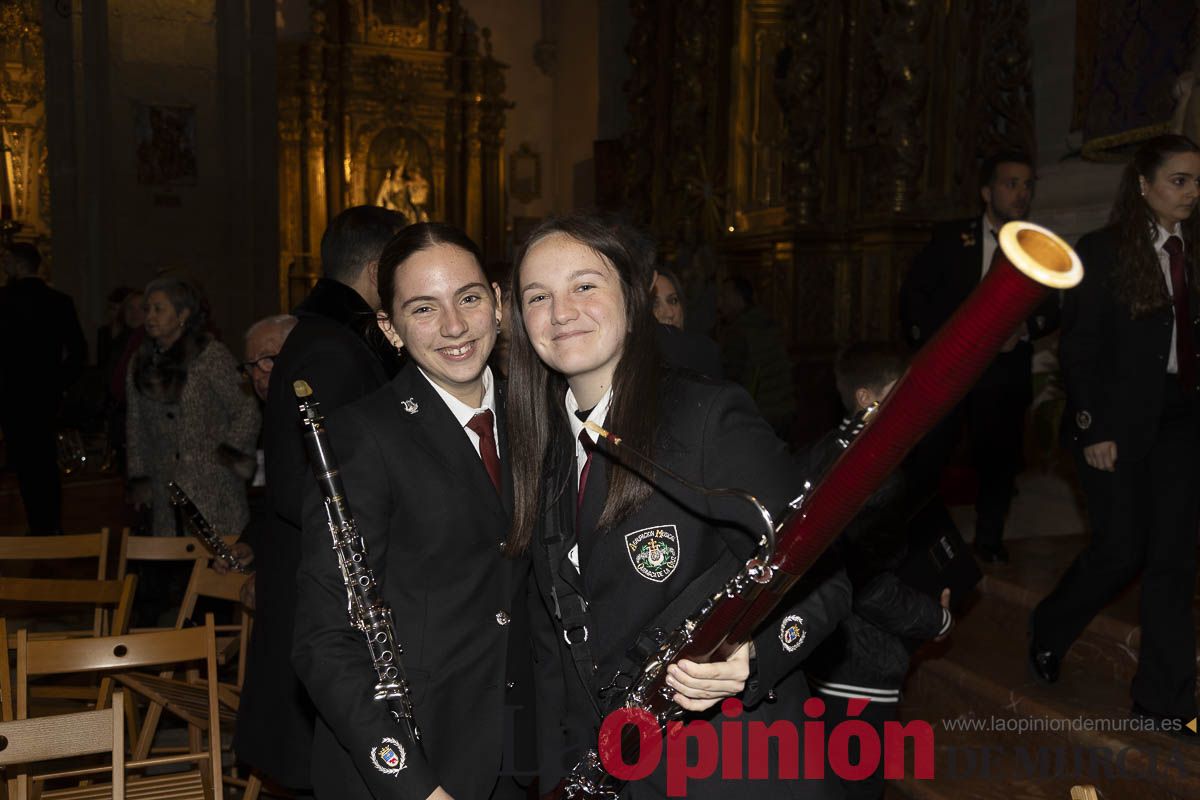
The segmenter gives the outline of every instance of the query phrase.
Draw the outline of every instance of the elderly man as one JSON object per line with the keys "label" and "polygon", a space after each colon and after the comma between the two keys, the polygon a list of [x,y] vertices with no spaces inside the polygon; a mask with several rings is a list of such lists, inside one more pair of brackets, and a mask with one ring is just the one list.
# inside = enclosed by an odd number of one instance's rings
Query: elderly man
{"label": "elderly man", "polygon": [[288,335],[296,325],[298,321],[297,317],[290,315],[276,315],[259,320],[249,327],[245,335],[245,360],[241,366],[243,373],[249,378],[258,397],[265,403],[267,399],[268,388],[275,357],[279,354]]}

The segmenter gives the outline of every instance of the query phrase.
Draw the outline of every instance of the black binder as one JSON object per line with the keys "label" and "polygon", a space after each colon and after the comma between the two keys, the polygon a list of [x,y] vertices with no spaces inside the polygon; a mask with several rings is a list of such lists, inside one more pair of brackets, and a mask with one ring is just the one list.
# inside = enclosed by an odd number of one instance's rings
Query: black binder
{"label": "black binder", "polygon": [[904,582],[935,599],[939,598],[944,587],[951,589],[951,610],[956,612],[970,596],[983,575],[969,546],[963,539],[941,499],[935,498],[911,519],[909,527],[908,556],[896,572]]}

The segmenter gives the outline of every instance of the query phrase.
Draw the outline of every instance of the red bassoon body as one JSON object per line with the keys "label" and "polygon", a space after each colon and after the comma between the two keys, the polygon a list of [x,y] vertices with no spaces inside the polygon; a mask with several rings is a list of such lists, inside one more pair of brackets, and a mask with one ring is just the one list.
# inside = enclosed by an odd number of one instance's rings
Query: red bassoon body
{"label": "red bassoon body", "polygon": [[[680,627],[643,668],[638,680],[626,693],[619,706],[645,709],[663,724],[678,711],[665,688],[666,665],[683,658],[702,663],[724,658],[752,635],[811,566],[918,441],[962,399],[1000,349],[1051,290],[1071,288],[1082,279],[1083,267],[1073,250],[1054,233],[1030,223],[1013,221],[1000,229],[997,251],[985,278],[952,317],[919,352],[868,425],[776,531],[776,548],[767,562],[752,560]],[[612,797],[613,783],[597,770],[600,761],[593,750],[565,782],[568,797]]]}

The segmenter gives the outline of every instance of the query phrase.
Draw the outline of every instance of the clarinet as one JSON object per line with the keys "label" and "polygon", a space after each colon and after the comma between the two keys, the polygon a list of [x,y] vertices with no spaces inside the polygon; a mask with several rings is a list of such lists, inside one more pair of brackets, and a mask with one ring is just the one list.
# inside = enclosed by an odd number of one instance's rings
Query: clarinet
{"label": "clarinet", "polygon": [[299,409],[306,448],[312,469],[324,498],[324,508],[333,549],[337,556],[347,595],[347,609],[350,625],[365,636],[378,679],[374,691],[374,699],[385,703],[399,728],[404,744],[393,743],[399,751],[394,762],[396,770],[403,769],[407,758],[406,745],[421,753],[420,733],[415,720],[409,687],[400,659],[402,649],[396,640],[392,611],[381,595],[368,561],[366,548],[349,508],[336,461],[318,404],[312,397],[312,389],[304,380],[293,383],[294,394],[300,402]]}
{"label": "clarinet", "polygon": [[[667,666],[683,658],[702,663],[725,659],[755,632],[867,500],[917,442],[967,393],[1000,348],[1050,290],[1075,287],[1083,277],[1083,266],[1072,248],[1049,230],[1027,222],[1009,222],[1000,230],[998,247],[987,275],[964,303],[917,355],[880,408],[872,412],[873,422],[858,434],[843,430],[844,451],[819,482],[792,501],[778,526],[764,516],[765,532],[757,553],[677,627],[660,638],[660,647],[643,662],[633,682],[609,706],[643,709],[657,722],[660,731],[680,713],[665,682]],[[616,741],[606,741],[589,750],[561,786],[568,800],[609,800],[617,796],[621,783],[605,770],[599,753],[608,745],[629,752],[631,726],[625,726]],[[600,435],[612,446],[637,456],[616,436],[604,430]]]}
{"label": "clarinet", "polygon": [[223,538],[216,531],[178,484],[172,481],[167,484],[171,504],[180,512],[187,530],[205,546],[215,558],[223,563],[231,570],[241,574],[249,574],[253,572],[237,558]]}

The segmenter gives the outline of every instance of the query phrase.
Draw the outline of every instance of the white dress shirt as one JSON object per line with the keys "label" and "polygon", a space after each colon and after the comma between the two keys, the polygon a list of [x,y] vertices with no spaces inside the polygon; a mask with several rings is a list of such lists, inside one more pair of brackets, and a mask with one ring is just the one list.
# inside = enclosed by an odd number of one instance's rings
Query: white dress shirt
{"label": "white dress shirt", "polygon": [[980,275],[981,281],[988,273],[998,246],[996,229],[985,212],[981,217],[982,255],[982,262]]}
{"label": "white dress shirt", "polygon": [[[599,402],[592,408],[585,421],[579,419],[576,412],[581,410],[573,393],[568,386],[565,398],[565,404],[573,437],[575,441],[577,486],[588,456],[579,438],[580,431],[584,431],[594,444],[598,441],[599,435],[584,426],[586,421],[603,426],[612,400],[612,390],[611,385]],[[577,542],[568,553],[568,559],[579,571],[579,546]]]}
{"label": "white dress shirt", "polygon": [[442,388],[435,382],[418,366],[422,376],[427,380],[452,413],[462,428],[478,455],[480,451],[480,443],[479,436],[466,426],[472,418],[486,410],[492,411],[493,416],[492,420],[493,434],[498,446],[497,415],[493,382],[490,367],[485,367],[482,376],[483,393],[482,404],[479,408],[472,408],[453,396]]}
{"label": "white dress shirt", "polygon": [[[1162,248],[1168,238],[1173,235],[1178,236],[1182,243],[1183,239],[1178,222],[1173,231],[1168,231],[1159,224],[1156,224],[1156,235],[1154,246],[1168,293],[1173,299],[1175,290],[1172,284],[1169,254]],[[1167,363],[1167,374],[1178,374],[1177,343],[1177,325],[1171,324],[1171,339]],[[1174,305],[1171,312],[1174,313]]]}

